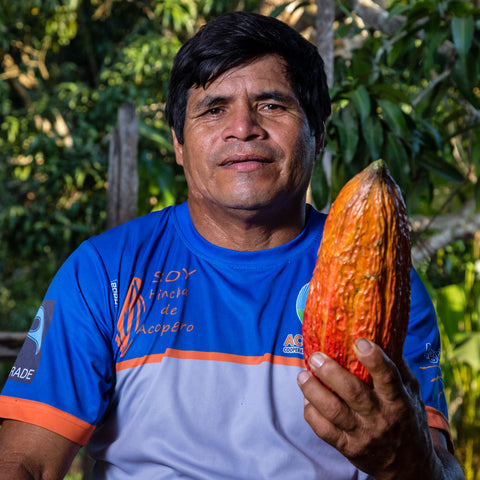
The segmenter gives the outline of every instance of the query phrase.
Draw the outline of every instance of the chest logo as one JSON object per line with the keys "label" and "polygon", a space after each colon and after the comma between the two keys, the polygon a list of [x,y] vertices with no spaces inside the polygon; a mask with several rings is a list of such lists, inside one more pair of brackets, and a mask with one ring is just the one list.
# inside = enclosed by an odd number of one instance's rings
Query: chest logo
{"label": "chest logo", "polygon": [[145,302],[140,292],[142,282],[140,278],[134,277],[129,286],[117,323],[117,332],[115,338],[115,340],[120,350],[120,356],[123,357],[126,353],[132,341],[132,336],[139,328],[142,314],[145,312]]}

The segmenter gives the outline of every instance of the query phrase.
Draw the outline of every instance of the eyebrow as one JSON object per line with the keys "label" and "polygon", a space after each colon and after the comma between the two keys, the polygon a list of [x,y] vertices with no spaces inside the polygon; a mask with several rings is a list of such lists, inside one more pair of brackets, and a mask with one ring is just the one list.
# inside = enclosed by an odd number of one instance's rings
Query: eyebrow
{"label": "eyebrow", "polygon": [[227,102],[232,97],[224,96],[213,96],[208,94],[199,101],[192,105],[192,110],[195,112],[199,112],[207,109],[212,108],[220,104]]}
{"label": "eyebrow", "polygon": [[276,90],[271,91],[267,91],[260,94],[254,97],[256,101],[272,100],[287,104],[297,104],[299,103],[295,95],[291,94],[286,94]]}

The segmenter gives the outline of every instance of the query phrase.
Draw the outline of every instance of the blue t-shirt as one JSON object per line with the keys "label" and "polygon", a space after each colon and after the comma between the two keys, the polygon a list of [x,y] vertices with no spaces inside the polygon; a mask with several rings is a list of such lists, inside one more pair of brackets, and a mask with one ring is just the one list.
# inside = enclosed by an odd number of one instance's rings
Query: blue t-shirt
{"label": "blue t-shirt", "polygon": [[[297,373],[304,368],[301,318],[326,216],[312,209],[304,231],[295,239],[276,248],[250,252],[230,250],[210,244],[194,229],[187,203],[141,217],[84,242],[62,266],[49,288],[0,398],[0,417],[17,419],[40,425],[88,447],[96,462],[95,478],[112,480],[141,479],[289,479],[295,478],[364,479],[369,478],[313,433],[303,417],[303,396],[296,382]],[[447,412],[439,363],[440,341],[432,303],[416,272],[412,272],[411,317],[403,354],[419,380],[430,424],[448,430]]]}

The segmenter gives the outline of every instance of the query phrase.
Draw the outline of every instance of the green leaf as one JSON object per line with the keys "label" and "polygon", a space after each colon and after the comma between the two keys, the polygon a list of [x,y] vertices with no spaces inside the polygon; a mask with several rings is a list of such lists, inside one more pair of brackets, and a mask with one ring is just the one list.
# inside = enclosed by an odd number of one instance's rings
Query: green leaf
{"label": "green leaf", "polygon": [[338,119],[334,120],[334,124],[337,126],[339,139],[339,148],[342,152],[342,154],[346,163],[350,163],[355,155],[359,139],[358,128],[358,124],[355,111],[347,106],[348,107],[342,109],[339,115]]}
{"label": "green leaf", "polygon": [[429,170],[450,181],[459,182],[463,182],[465,179],[464,175],[453,165],[445,161],[442,157],[438,156],[430,155],[419,156],[418,162],[422,165]]}
{"label": "green leaf", "polygon": [[449,14],[455,17],[461,17],[471,15],[474,8],[473,2],[469,2],[462,0],[450,0],[447,4],[447,10]]}
{"label": "green leaf", "polygon": [[362,124],[363,137],[368,146],[371,156],[374,161],[380,158],[380,154],[383,143],[383,131],[382,126],[378,117],[368,117]]}
{"label": "green leaf", "polygon": [[466,300],[465,299],[465,292],[462,285],[455,284],[436,289],[437,297],[436,308],[438,315],[441,320],[448,338],[453,342],[454,337],[458,334],[459,330],[458,329],[464,320]]}
{"label": "green leaf", "polygon": [[411,135],[410,131],[407,127],[407,125],[404,114],[400,107],[388,100],[379,100],[378,103],[382,111],[382,114],[391,131],[397,136],[404,139],[406,141],[410,140]]}
{"label": "green leaf", "polygon": [[392,135],[387,135],[387,145],[388,165],[393,178],[402,186],[408,185],[408,180],[410,171],[409,158],[404,145],[400,140]]}
{"label": "green leaf", "polygon": [[466,61],[459,57],[455,63],[454,74],[455,81],[461,93],[475,108],[480,109],[480,99],[474,94],[474,89],[478,87],[478,76],[480,75],[478,61],[473,61],[469,59]]}
{"label": "green leaf", "polygon": [[423,70],[427,76],[430,74],[431,70],[437,68],[438,58],[438,49],[443,42],[448,38],[448,30],[445,28],[440,28],[442,21],[441,17],[436,12],[432,14],[424,28],[424,39],[423,44],[424,56],[422,64],[423,66]]}
{"label": "green leaf", "polygon": [[321,158],[319,158],[316,162],[314,166],[313,173],[311,181],[311,187],[312,195],[315,206],[318,210],[324,209],[327,205],[329,200],[330,194],[330,190],[325,172],[323,166]]}
{"label": "green leaf", "polygon": [[139,135],[146,138],[162,147],[166,148],[169,152],[173,152],[173,148],[172,143],[170,138],[165,138],[158,130],[151,127],[139,120],[138,123],[138,127]]}
{"label": "green leaf", "polygon": [[428,1],[421,1],[415,3],[411,9],[408,15],[408,24],[412,26],[416,25],[422,20],[429,17],[435,10],[434,2]]}
{"label": "green leaf", "polygon": [[451,23],[452,35],[455,46],[460,56],[465,60],[472,44],[474,33],[475,26],[473,17],[469,16],[470,17],[453,17]]}
{"label": "green leaf", "polygon": [[370,114],[371,110],[371,106],[370,97],[368,92],[366,88],[361,84],[359,87],[348,94],[348,96],[354,103],[356,108],[359,113],[362,123]]}
{"label": "green leaf", "polygon": [[391,101],[392,103],[401,104],[405,104],[410,105],[410,100],[404,91],[386,84],[387,83],[377,83],[370,86],[371,93],[374,97]]}
{"label": "green leaf", "polygon": [[458,337],[460,340],[459,344],[454,347],[449,356],[449,359],[455,359],[456,361],[470,365],[476,372],[480,371],[480,332],[469,332]]}
{"label": "green leaf", "polygon": [[391,47],[388,51],[387,58],[387,65],[394,68],[398,58],[405,54],[406,49],[407,49],[410,42],[411,42],[411,38],[403,36],[396,41],[395,41]]}
{"label": "green leaf", "polygon": [[371,53],[370,51],[366,52],[367,51],[360,50],[353,57],[351,62],[351,66],[353,74],[356,80],[362,83],[366,83],[370,80],[374,73],[372,70],[372,64]]}

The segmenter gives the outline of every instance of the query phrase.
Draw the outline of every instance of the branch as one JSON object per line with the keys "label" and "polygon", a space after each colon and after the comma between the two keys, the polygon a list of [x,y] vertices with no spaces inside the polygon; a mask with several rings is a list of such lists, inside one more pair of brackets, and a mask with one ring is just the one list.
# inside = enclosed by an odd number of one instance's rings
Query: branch
{"label": "branch", "polygon": [[412,101],[412,106],[415,107],[440,83],[451,75],[452,71],[449,69],[447,69],[431,81],[425,89],[421,91],[419,95],[414,99]]}
{"label": "branch", "polygon": [[473,199],[465,203],[458,211],[440,216],[433,219],[425,216],[412,216],[411,221],[412,232],[438,231],[412,248],[412,260],[415,265],[426,259],[430,258],[439,250],[459,239],[467,239],[473,237],[480,228],[480,212],[475,212],[475,205]]}
{"label": "branch", "polygon": [[406,22],[405,17],[400,15],[390,16],[388,12],[372,0],[350,0],[349,5],[350,9],[355,11],[359,17],[363,20],[366,26],[383,32],[391,36],[396,34],[402,29]]}
{"label": "branch", "polygon": [[[350,10],[355,11],[358,16],[362,19],[366,27],[373,28],[390,36],[394,36],[402,30],[406,23],[406,17],[401,15],[390,15],[381,4],[384,3],[378,0],[350,0],[348,3]],[[446,57],[450,64],[456,57],[456,49],[451,41],[445,40],[438,48],[438,52]],[[424,38],[423,32],[419,31],[415,36],[421,39]],[[419,25],[423,24],[425,20],[419,20]]]}

